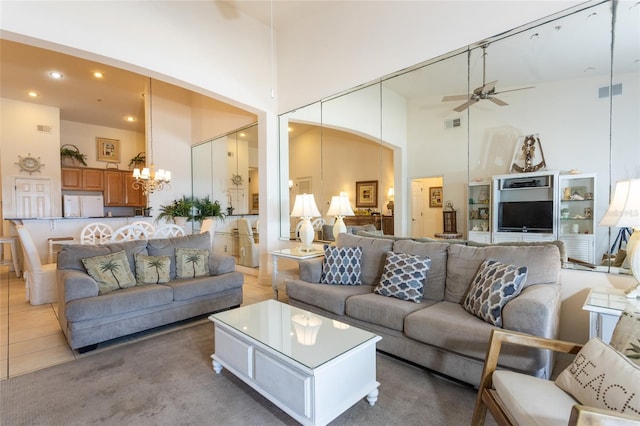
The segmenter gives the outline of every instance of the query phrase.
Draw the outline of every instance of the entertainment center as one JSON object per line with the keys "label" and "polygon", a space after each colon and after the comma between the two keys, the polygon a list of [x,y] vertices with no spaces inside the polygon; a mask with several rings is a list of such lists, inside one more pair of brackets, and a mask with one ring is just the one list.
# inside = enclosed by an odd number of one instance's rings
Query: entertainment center
{"label": "entertainment center", "polygon": [[552,241],[558,239],[566,244],[568,257],[591,264],[595,264],[595,242],[594,233],[596,224],[594,215],[596,174],[561,174],[557,171],[540,172],[492,176],[491,182],[471,182],[468,189],[469,211],[468,240],[484,243]]}

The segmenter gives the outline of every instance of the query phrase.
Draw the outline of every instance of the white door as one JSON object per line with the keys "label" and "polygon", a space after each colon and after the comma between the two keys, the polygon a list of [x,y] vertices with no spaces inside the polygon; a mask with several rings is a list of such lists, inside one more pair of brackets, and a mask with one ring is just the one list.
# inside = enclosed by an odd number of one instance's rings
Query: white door
{"label": "white door", "polygon": [[423,211],[425,203],[425,189],[423,183],[419,178],[411,182],[412,197],[411,216],[411,236],[415,238],[420,237],[424,235],[424,211]]}
{"label": "white door", "polygon": [[25,178],[16,178],[15,191],[16,208],[15,213],[17,218],[51,217],[51,180],[47,178],[43,179]]}

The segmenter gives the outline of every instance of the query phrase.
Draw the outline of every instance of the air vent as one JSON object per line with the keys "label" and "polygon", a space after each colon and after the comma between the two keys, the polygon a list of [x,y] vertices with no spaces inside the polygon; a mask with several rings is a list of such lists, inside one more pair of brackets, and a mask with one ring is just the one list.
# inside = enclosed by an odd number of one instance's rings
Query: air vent
{"label": "air vent", "polygon": [[600,87],[598,90],[598,97],[601,98],[608,98],[609,96],[609,91],[610,87],[611,87],[611,96],[621,95],[622,93],[622,83],[618,83],[611,86]]}
{"label": "air vent", "polygon": [[41,133],[51,134],[53,130],[53,126],[47,125],[37,125],[37,131]]}
{"label": "air vent", "polygon": [[451,119],[445,120],[445,129],[447,129],[461,127],[461,119],[459,118],[453,118],[455,119]]}

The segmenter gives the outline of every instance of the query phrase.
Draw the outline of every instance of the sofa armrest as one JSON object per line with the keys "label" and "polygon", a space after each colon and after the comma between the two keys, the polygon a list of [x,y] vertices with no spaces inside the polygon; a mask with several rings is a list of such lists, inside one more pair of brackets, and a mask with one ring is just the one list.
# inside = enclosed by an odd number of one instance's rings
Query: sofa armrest
{"label": "sofa armrest", "polygon": [[570,426],[576,425],[577,426],[583,425],[588,426],[596,426],[600,425],[605,426],[615,426],[638,425],[638,418],[629,416],[624,414],[609,410],[605,410],[593,407],[577,404],[573,406],[568,424]]}
{"label": "sofa armrest", "polygon": [[550,284],[539,284],[530,286],[526,288],[515,298],[505,305],[502,312],[503,322],[503,328],[507,330],[512,330],[537,336],[549,338],[556,338],[558,333],[560,308],[560,294],[558,285]]}
{"label": "sofa armrest", "polygon": [[299,262],[299,271],[300,279],[304,281],[315,283],[320,283],[321,278],[322,274],[322,270],[323,258],[319,257],[305,260]]}
{"label": "sofa armrest", "polygon": [[97,296],[99,292],[99,288],[97,283],[91,276],[84,272],[73,269],[67,269],[61,270],[57,270],[58,294],[58,300],[66,303],[73,300],[89,297]]}
{"label": "sofa armrest", "polygon": [[210,255],[210,260],[209,264],[210,268],[210,275],[216,276],[232,272],[235,272],[236,269],[235,258],[231,256],[212,252]]}

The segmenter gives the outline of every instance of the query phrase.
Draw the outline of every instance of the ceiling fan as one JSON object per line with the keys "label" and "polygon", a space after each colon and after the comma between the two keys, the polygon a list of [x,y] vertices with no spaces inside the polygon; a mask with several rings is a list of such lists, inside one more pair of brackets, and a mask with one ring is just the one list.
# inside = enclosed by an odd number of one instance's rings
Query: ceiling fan
{"label": "ceiling fan", "polygon": [[534,88],[533,86],[519,88],[497,92],[496,91],[497,80],[487,83],[485,78],[486,70],[486,50],[488,45],[482,46],[483,70],[483,82],[482,86],[476,88],[472,93],[463,95],[456,95],[444,96],[442,99],[443,102],[464,100],[465,102],[453,109],[454,111],[461,112],[481,100],[488,100],[500,106],[505,106],[509,104],[494,96],[499,94],[509,92]]}

